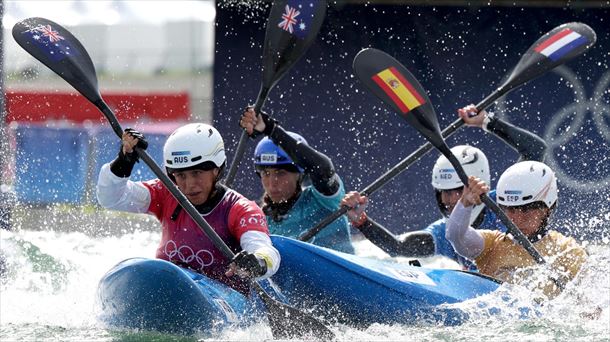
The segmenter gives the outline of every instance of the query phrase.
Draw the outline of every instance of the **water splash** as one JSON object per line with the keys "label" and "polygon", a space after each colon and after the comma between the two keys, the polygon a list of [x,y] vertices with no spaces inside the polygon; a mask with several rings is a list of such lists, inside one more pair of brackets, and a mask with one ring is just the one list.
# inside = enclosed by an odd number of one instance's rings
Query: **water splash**
{"label": "water splash", "polygon": [[[4,275],[0,290],[0,340],[38,340],[52,338],[62,340],[123,340],[140,341],[169,339],[186,341],[201,338],[211,341],[229,340],[250,341],[271,340],[270,328],[265,323],[228,331],[216,336],[175,337],[147,332],[119,332],[106,330],[96,322],[95,295],[97,283],[104,273],[121,260],[134,256],[153,257],[160,234],[155,231],[137,231],[116,236],[93,237],[76,232],[29,231],[24,230],[16,232],[1,231],[0,247],[6,255],[8,272]],[[558,297],[541,306],[532,301],[532,293],[523,287],[505,285],[494,293],[454,306],[470,315],[470,321],[455,327],[425,324],[410,326],[374,324],[365,328],[337,325],[331,326],[339,341],[363,341],[376,340],[399,341],[408,340],[416,336],[418,340],[440,340],[465,341],[487,339],[517,340],[522,339],[549,340],[603,340],[602,336],[610,336],[610,328],[607,323],[610,318],[610,250],[607,245],[593,245],[588,247],[590,257],[575,281]],[[391,259],[368,241],[358,241],[355,246],[358,254],[374,258],[406,263],[406,258]],[[421,259],[424,266],[455,268],[455,264],[440,257]]]}

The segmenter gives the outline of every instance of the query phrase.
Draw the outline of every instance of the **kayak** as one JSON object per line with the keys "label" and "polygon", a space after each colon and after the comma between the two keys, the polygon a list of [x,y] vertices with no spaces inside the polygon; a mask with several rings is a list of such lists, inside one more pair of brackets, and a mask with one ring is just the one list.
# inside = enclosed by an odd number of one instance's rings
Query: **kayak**
{"label": "kayak", "polygon": [[272,278],[290,304],[310,310],[315,314],[338,323],[360,326],[367,326],[374,323],[389,324],[417,324],[426,323],[452,325],[460,324],[469,318],[466,312],[447,304],[461,303],[490,293],[498,289],[500,282],[492,278],[475,273],[448,269],[430,269],[403,264],[361,257],[335,251],[281,236],[272,236],[273,245],[279,250],[282,257],[280,269]]}
{"label": "kayak", "polygon": [[[501,285],[498,281],[480,274],[455,270],[425,268],[355,256],[272,234],[273,245],[282,253],[281,266],[271,281],[261,282],[266,291],[279,300],[332,323],[346,324],[352,326],[368,326],[375,323],[388,324],[418,324],[425,323],[455,325],[468,320],[468,314],[460,309],[447,304],[461,303],[495,291]],[[106,273],[99,282],[97,293],[98,319],[109,328],[133,329],[183,335],[214,335],[225,329],[238,326],[243,327],[259,321],[265,314],[264,303],[255,295],[247,297],[227,286],[206,276],[159,259],[132,258],[121,262]]]}
{"label": "kayak", "polygon": [[97,291],[98,319],[109,328],[133,329],[183,335],[212,335],[229,327],[253,324],[261,314],[263,307],[261,301],[255,296],[251,299],[222,283],[190,270],[182,268],[164,260],[158,259],[134,258],[122,261],[106,273],[99,282]]}

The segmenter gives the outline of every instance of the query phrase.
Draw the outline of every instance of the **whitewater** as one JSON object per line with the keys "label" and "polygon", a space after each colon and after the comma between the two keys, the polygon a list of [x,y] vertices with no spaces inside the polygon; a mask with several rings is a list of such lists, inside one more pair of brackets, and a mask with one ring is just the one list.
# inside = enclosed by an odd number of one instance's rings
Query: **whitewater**
{"label": "whitewater", "polygon": [[[13,231],[0,230],[0,247],[6,261],[0,287],[0,341],[111,341],[118,340],[141,341],[161,340],[250,341],[272,340],[271,332],[268,326],[262,323],[243,329],[228,329],[219,335],[173,336],[141,331],[109,331],[97,321],[96,289],[99,279],[116,263],[131,257],[153,257],[160,237],[156,221],[144,215],[128,215],[81,208],[18,209]],[[484,340],[557,341],[610,341],[610,251],[608,238],[593,242],[581,241],[591,256],[575,281],[557,298],[539,308],[540,316],[524,319],[508,310],[503,314],[492,316],[484,315],[481,306],[506,306],[505,296],[510,295],[512,300],[527,303],[533,297],[527,289],[511,286],[503,286],[493,294],[477,299],[477,303],[462,303],[457,306],[469,313],[471,319],[464,324],[453,327],[426,324],[411,326],[373,324],[365,329],[341,325],[331,326],[339,341],[402,341],[406,340],[429,341],[480,341]],[[391,258],[369,242],[356,236],[356,250],[358,255],[395,262],[408,263],[408,258]],[[436,257],[421,260],[424,267],[439,268],[457,268],[456,264],[446,259]]]}

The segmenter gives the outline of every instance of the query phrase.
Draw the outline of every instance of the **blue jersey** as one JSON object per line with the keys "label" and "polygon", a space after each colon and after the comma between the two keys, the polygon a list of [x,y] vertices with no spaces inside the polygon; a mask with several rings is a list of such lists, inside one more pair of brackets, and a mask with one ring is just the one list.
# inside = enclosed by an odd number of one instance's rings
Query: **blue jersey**
{"label": "blue jersey", "polygon": [[[324,218],[339,208],[341,200],[345,194],[344,185],[340,179],[340,187],[336,194],[330,196],[326,196],[316,190],[314,186],[307,186],[302,192],[300,196],[289,211],[280,222],[276,222],[268,215],[267,220],[270,233],[295,238],[312,227]],[[315,237],[310,240],[311,243],[339,251],[353,254],[354,250],[351,240],[349,223],[345,215],[343,215],[318,233]]]}
{"label": "blue jersey", "polygon": [[[435,255],[442,255],[455,261],[461,265],[471,270],[476,270],[476,266],[469,260],[463,257],[456,252],[449,240],[447,240],[445,236],[446,230],[446,217],[434,222],[424,229],[424,231],[429,232],[433,237],[435,245]],[[504,226],[493,212],[487,208],[483,208],[484,217],[482,222],[479,226],[475,227],[476,229],[499,230],[503,232],[507,232],[507,228]],[[491,190],[489,196],[495,201],[496,199],[496,190]]]}

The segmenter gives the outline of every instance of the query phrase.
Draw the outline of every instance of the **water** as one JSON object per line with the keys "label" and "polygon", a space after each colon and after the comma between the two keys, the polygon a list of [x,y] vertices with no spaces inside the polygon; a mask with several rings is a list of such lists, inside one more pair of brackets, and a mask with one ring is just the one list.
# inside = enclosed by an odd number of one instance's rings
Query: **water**
{"label": "water", "polygon": [[[47,230],[30,230],[23,228],[15,232],[0,231],[1,248],[7,258],[7,267],[0,286],[0,341],[106,341],[195,340],[200,339],[217,340],[254,341],[271,339],[270,329],[262,324],[237,331],[226,331],[221,336],[183,338],[144,332],[115,332],[104,329],[96,320],[95,292],[98,281],[108,269],[121,260],[134,256],[153,257],[159,237],[159,232],[134,231],[111,236],[99,236],[77,232],[59,232]],[[475,303],[460,304],[464,308],[476,318],[458,327],[432,326],[392,326],[375,324],[364,330],[343,326],[332,326],[340,341],[369,341],[373,340],[396,341],[412,340],[425,341],[459,341],[502,340],[545,341],[610,341],[610,248],[604,244],[587,246],[591,255],[577,282],[570,285],[564,293],[541,309],[542,317],[522,321],[508,310],[506,314],[493,317],[478,315],[482,301],[490,305],[497,305],[502,295],[509,293],[518,300],[527,302],[530,296],[523,288],[503,289]],[[386,255],[367,241],[358,241],[356,245],[358,254],[383,259]],[[453,263],[437,258],[424,260],[425,265],[437,267],[456,267]],[[112,231],[114,227],[102,226],[96,229]],[[397,262],[407,262],[401,258]]]}

